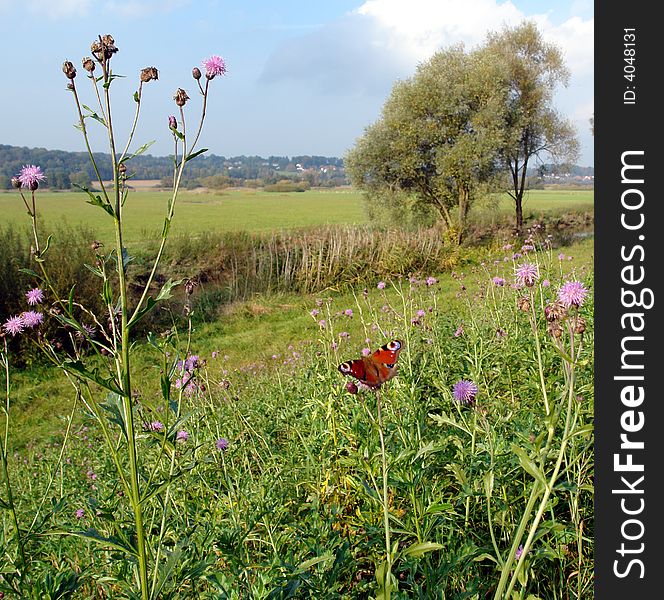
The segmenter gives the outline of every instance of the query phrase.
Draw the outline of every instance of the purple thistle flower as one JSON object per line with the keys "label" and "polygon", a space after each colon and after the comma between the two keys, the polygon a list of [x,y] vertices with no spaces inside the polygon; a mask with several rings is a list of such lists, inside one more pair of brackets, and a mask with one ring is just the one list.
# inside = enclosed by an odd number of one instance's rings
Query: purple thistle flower
{"label": "purple thistle flower", "polygon": [[362,349],[361,354],[365,357],[370,355],[371,353],[371,349],[367,347],[366,347]]}
{"label": "purple thistle flower", "polygon": [[23,187],[28,187],[31,191],[35,191],[38,187],[40,182],[45,180],[46,178],[39,166],[31,165],[25,165],[21,169],[17,178]]}
{"label": "purple thistle flower", "polygon": [[462,325],[459,325],[454,333],[454,337],[460,337],[464,334],[464,330]]}
{"label": "purple thistle flower", "polygon": [[154,421],[148,424],[148,430],[156,432],[160,432],[164,430],[164,424],[159,421]]}
{"label": "purple thistle flower", "polygon": [[577,281],[571,281],[564,283],[558,292],[558,301],[567,308],[573,307],[580,307],[583,303],[588,293],[588,291],[582,283]]}
{"label": "purple thistle flower", "polygon": [[321,312],[317,309],[312,309],[310,313],[310,314],[313,318],[317,317],[320,313]]}
{"label": "purple thistle flower", "polygon": [[229,441],[225,438],[219,438],[221,439],[217,439],[215,445],[217,450],[222,451],[228,450],[227,449],[229,445]]}
{"label": "purple thistle flower", "polygon": [[501,277],[495,276],[492,280],[494,285],[498,287],[501,287],[505,285],[505,279]]}
{"label": "purple thistle flower", "polygon": [[558,259],[561,261],[565,259],[565,255],[564,253],[560,253],[558,256]]}
{"label": "purple thistle flower", "polygon": [[3,325],[3,327],[7,333],[9,333],[14,336],[22,332],[25,327],[25,323],[21,315],[17,316],[14,316],[8,319]]}
{"label": "purple thistle flower", "polygon": [[538,266],[535,264],[525,263],[518,266],[515,273],[516,280],[518,284],[532,287],[536,282],[539,277],[539,273]]}
{"label": "purple thistle flower", "polygon": [[515,554],[515,559],[520,559],[520,558],[523,553],[523,545],[519,545]]}
{"label": "purple thistle flower", "polygon": [[342,338],[346,339],[350,338],[350,334],[348,332],[344,331],[344,332],[339,333],[339,337]]}
{"label": "purple thistle flower", "polygon": [[34,288],[25,293],[28,305],[35,305],[40,303],[43,301],[44,297],[43,291],[39,288]]}
{"label": "purple thistle flower", "polygon": [[181,442],[185,442],[188,440],[189,436],[188,432],[184,430],[179,430],[176,436],[176,441]]}
{"label": "purple thistle flower", "polygon": [[326,327],[326,323],[327,324],[325,319],[321,319],[318,323],[319,327],[322,329],[324,329]]}
{"label": "purple thistle flower", "polygon": [[347,309],[344,311],[344,315],[349,316],[347,317],[351,317],[353,316],[353,312],[352,309]]}
{"label": "purple thistle flower", "polygon": [[80,508],[76,510],[75,514],[76,518],[80,520],[81,519],[85,516],[85,510],[82,508]]}
{"label": "purple thistle flower", "polygon": [[460,380],[453,385],[453,396],[456,401],[462,404],[469,405],[474,403],[478,390],[478,386],[473,382],[469,380]]}
{"label": "purple thistle flower", "polygon": [[184,365],[185,370],[190,372],[192,371],[199,366],[199,355],[191,355],[185,360]]}
{"label": "purple thistle flower", "polygon": [[429,286],[435,285],[437,283],[437,279],[434,277],[431,276],[426,279],[426,285]]}
{"label": "purple thistle flower", "polygon": [[207,79],[211,80],[218,75],[223,76],[226,72],[226,66],[225,62],[222,57],[216,55],[212,55],[212,56],[202,61],[202,65],[206,71],[206,75]]}
{"label": "purple thistle flower", "polygon": [[422,309],[419,309],[416,313],[417,317],[423,317],[426,315],[426,311]]}
{"label": "purple thistle flower", "polygon": [[386,285],[387,284],[383,281],[379,281],[377,285],[377,288],[381,290],[385,289]]}
{"label": "purple thistle flower", "polygon": [[44,317],[43,313],[35,311],[29,311],[21,313],[20,317],[23,321],[25,327],[33,328],[39,325],[43,322]]}
{"label": "purple thistle flower", "polygon": [[542,282],[542,287],[547,288],[551,285],[549,280],[548,279],[544,279]]}

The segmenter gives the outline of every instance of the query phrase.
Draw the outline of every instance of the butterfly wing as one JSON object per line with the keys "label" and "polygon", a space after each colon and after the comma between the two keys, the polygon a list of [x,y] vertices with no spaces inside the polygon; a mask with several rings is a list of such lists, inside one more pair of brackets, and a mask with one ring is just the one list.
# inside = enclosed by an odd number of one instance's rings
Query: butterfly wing
{"label": "butterfly wing", "polygon": [[343,374],[350,375],[354,377],[364,384],[373,389],[377,389],[396,374],[396,363],[403,344],[398,340],[393,340],[374,352],[371,356],[342,363],[338,368]]}

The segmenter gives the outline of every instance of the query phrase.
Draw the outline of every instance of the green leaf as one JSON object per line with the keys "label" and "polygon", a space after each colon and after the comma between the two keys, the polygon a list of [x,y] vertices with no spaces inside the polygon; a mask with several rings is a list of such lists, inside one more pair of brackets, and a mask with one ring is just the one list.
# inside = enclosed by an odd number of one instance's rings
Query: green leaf
{"label": "green leaf", "polygon": [[299,574],[303,573],[307,571],[312,567],[318,564],[323,563],[329,563],[335,559],[335,555],[331,553],[329,553],[307,560],[299,564],[294,574]]}
{"label": "green leaf", "polygon": [[129,555],[136,556],[136,551],[122,540],[114,536],[112,537],[104,537],[99,532],[94,529],[89,529],[85,531],[73,531],[69,532],[65,531],[55,531],[54,535],[70,535],[88,540],[104,546],[109,546],[113,548]]}
{"label": "green leaf", "polygon": [[474,562],[480,562],[486,560],[490,560],[495,563],[498,564],[498,562],[495,557],[490,554],[486,553],[484,553],[480,555],[473,558]]}
{"label": "green leaf", "polygon": [[128,437],[124,414],[124,408],[121,397],[119,394],[112,392],[107,395],[105,402],[100,403],[100,407],[110,415],[109,420],[110,422],[114,423],[120,427],[122,433],[126,440]]}
{"label": "green leaf", "polygon": [[209,149],[205,148],[200,150],[193,153],[191,153],[185,158],[185,162],[187,162],[200,155],[208,150]]}
{"label": "green leaf", "polygon": [[96,383],[111,392],[122,395],[122,391],[119,385],[113,376],[104,377],[99,373],[100,369],[97,367],[89,371],[80,360],[67,360],[62,363],[62,367],[66,370],[80,377]]}
{"label": "green leaf", "polygon": [[518,457],[520,464],[524,470],[542,484],[546,489],[547,483],[544,474],[535,463],[522,448],[518,447],[516,444],[511,444],[511,448],[515,455]]}
{"label": "green leaf", "polygon": [[140,102],[140,98],[137,90],[136,92],[134,92],[133,98],[136,103],[138,103]]}
{"label": "green leaf", "polygon": [[442,549],[444,547],[442,544],[433,542],[423,542],[419,543],[415,543],[413,544],[403,551],[404,556],[415,557],[420,557],[426,553]]}
{"label": "green leaf", "polygon": [[89,197],[87,203],[101,208],[107,212],[111,216],[115,217],[115,212],[113,208],[109,203],[105,201],[98,195],[94,195],[87,187],[78,185],[79,184],[72,184],[76,187],[87,193]]}
{"label": "green leaf", "polygon": [[104,118],[100,117],[95,111],[83,103],[82,106],[85,110],[87,110],[89,114],[85,115],[84,114],[84,118],[91,118],[97,121],[105,127],[107,126],[107,124]]}
{"label": "green leaf", "polygon": [[173,288],[179,285],[184,281],[183,279],[175,280],[169,279],[164,285],[161,289],[156,299],[158,301],[172,298],[172,294],[171,292]]}
{"label": "green leaf", "polygon": [[69,295],[68,302],[68,314],[72,315],[73,311],[74,293],[76,285],[75,283],[71,288]]}
{"label": "green leaf", "polygon": [[120,164],[125,162],[144,153],[152,144],[154,144],[155,140],[147,143],[138,148],[134,153],[127,155],[121,159]]}
{"label": "green leaf", "polygon": [[33,270],[26,268],[19,268],[19,272],[29,275],[36,278],[40,280],[42,280],[42,278],[38,273]]}

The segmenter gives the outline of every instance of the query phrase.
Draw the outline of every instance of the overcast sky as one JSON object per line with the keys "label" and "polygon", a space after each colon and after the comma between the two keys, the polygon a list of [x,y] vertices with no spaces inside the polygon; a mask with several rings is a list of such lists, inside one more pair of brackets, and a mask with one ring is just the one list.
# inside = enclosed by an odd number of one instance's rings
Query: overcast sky
{"label": "overcast sky", "polygon": [[[142,120],[135,138],[136,145],[155,140],[149,154],[168,155],[173,141],[167,127],[167,115],[176,113],[172,95],[181,86],[198,102],[190,69],[212,54],[222,55],[228,64],[227,76],[213,80],[207,119],[202,144],[216,155],[315,155],[343,156],[366,126],[376,120],[395,80],[410,77],[418,64],[439,49],[461,41],[469,48],[483,42],[487,33],[529,19],[536,21],[546,40],[559,44],[572,75],[570,86],[556,93],[556,107],[576,125],[581,145],[580,165],[593,165],[593,140],[588,122],[593,113],[593,4],[591,0],[566,0],[548,3],[535,0],[367,0],[309,1],[211,0],[0,0],[0,20],[3,24],[0,39],[0,144],[78,151],[84,151],[83,139],[73,126],[77,114],[60,65],[70,59],[81,73],[81,59],[90,54],[89,46],[98,34],[111,33],[120,52],[113,58],[114,72],[128,76],[113,83],[114,119],[121,134],[128,129],[134,108],[133,97],[141,67],[152,66],[159,68],[159,80],[144,87]],[[77,84],[85,103],[92,105],[91,89],[82,78]],[[187,104],[189,122],[195,118],[199,104],[191,102]],[[96,150],[107,151],[98,135]]]}

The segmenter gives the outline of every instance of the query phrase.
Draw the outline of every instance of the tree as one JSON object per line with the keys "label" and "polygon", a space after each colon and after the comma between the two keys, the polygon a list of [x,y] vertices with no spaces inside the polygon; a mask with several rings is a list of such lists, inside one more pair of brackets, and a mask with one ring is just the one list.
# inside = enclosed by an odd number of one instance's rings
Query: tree
{"label": "tree", "polygon": [[505,105],[503,85],[504,78],[500,77],[500,65],[487,54],[475,52],[467,54],[461,44],[437,53],[428,61],[420,65],[412,78],[395,84],[378,121],[367,128],[345,159],[346,170],[353,184],[364,191],[372,202],[386,203],[409,196],[415,198],[415,205],[422,204],[434,208],[449,232],[460,242],[465,228],[468,211],[482,186],[491,180],[495,172],[497,154],[502,142],[502,111]]}
{"label": "tree", "polygon": [[481,51],[494,58],[503,65],[507,93],[504,113],[504,145],[500,152],[501,159],[509,174],[509,193],[515,202],[516,228],[519,233],[523,226],[523,200],[526,189],[526,173],[530,161],[548,154],[554,162],[573,162],[578,156],[578,143],[573,125],[559,114],[553,107],[553,91],[558,84],[568,85],[569,74],[560,51],[556,46],[545,42],[534,23],[526,22],[514,28],[506,28],[500,33],[491,33]]}

